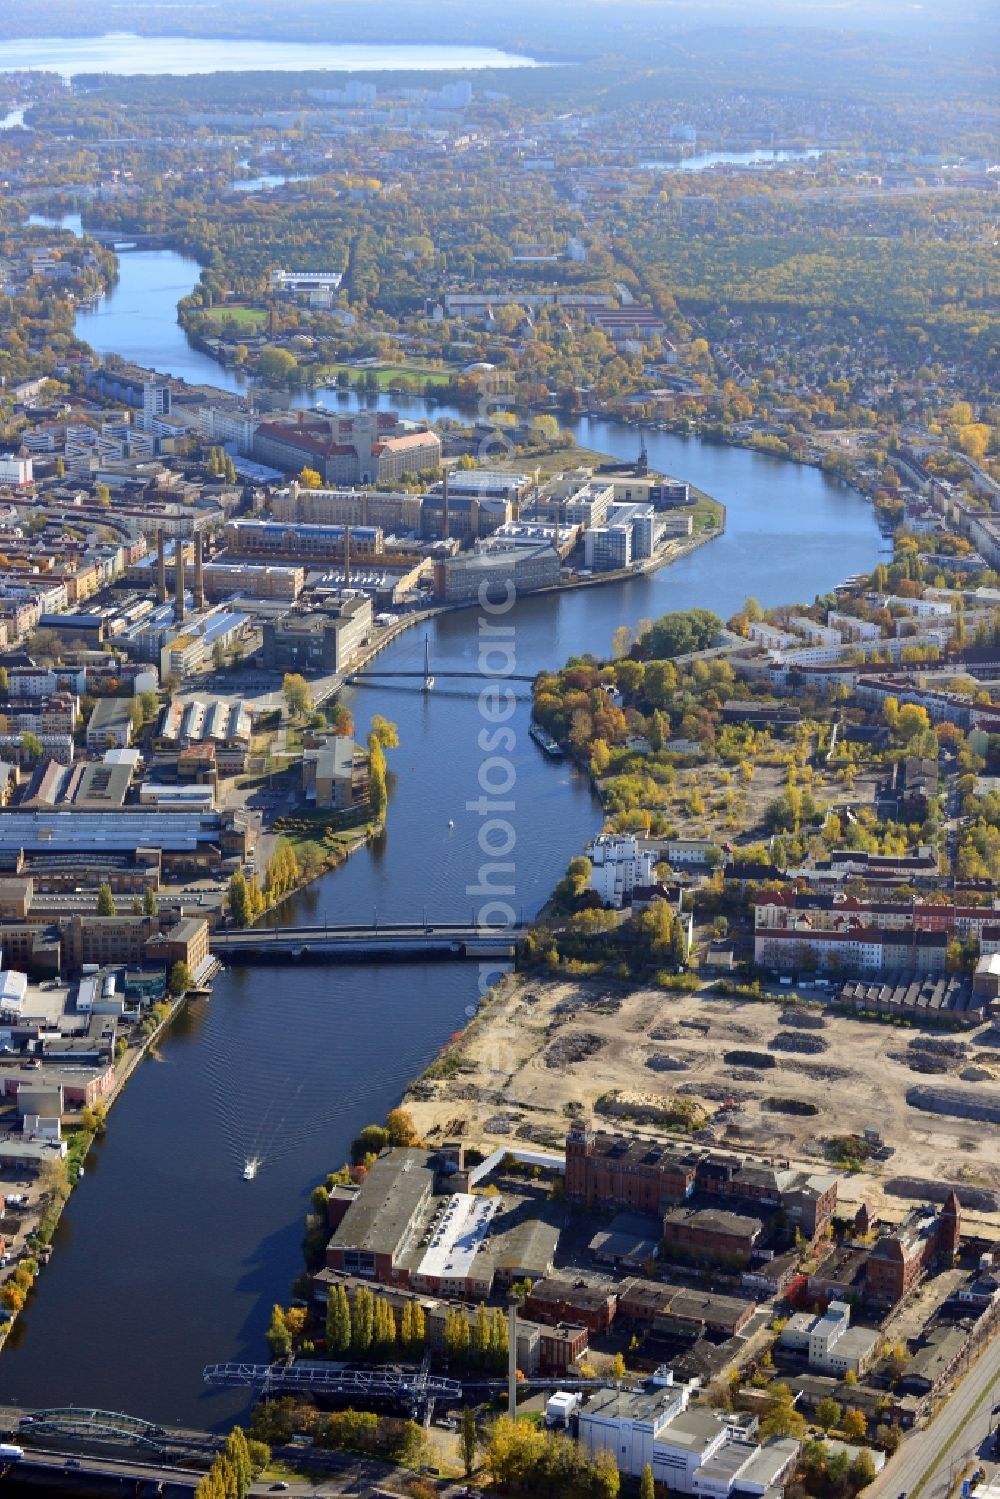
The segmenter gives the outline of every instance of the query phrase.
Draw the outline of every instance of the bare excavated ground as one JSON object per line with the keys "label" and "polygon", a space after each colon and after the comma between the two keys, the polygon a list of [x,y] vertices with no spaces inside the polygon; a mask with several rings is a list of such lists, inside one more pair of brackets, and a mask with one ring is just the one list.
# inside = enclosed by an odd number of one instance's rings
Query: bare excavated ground
{"label": "bare excavated ground", "polygon": [[770,1158],[830,1167],[829,1139],[876,1129],[892,1154],[843,1179],[841,1197],[872,1202],[890,1219],[901,1215],[911,1198],[924,1201],[934,1182],[984,1189],[973,1221],[1000,1226],[991,1198],[1000,1206],[1000,1127],[981,1120],[940,1117],[909,1106],[906,1091],[925,1079],[928,1062],[951,1087],[967,1088],[974,1099],[976,1084],[961,1077],[984,1054],[977,1033],[945,1038],[917,1028],[896,1028],[818,1012],[808,1028],[789,1023],[790,1010],[779,1004],[718,997],[706,989],[688,996],[646,988],[631,991],[599,980],[563,981],[519,975],[507,980],[430,1076],[414,1086],[407,1100],[420,1131],[430,1141],[458,1137],[483,1148],[532,1142],[559,1150],[571,1118],[582,1114],[609,1129],[659,1135],[670,1133],[658,1120],[677,1096],[702,1104],[709,1123],[695,1138]]}

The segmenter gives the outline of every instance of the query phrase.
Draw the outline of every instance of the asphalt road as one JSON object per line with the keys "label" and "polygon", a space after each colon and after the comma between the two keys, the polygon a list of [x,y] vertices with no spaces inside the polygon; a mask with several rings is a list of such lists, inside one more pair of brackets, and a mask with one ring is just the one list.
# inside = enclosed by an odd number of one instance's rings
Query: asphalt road
{"label": "asphalt road", "polygon": [[[1000,1338],[995,1337],[929,1426],[906,1439],[895,1456],[866,1492],[868,1499],[895,1499],[904,1492],[911,1499],[945,1499],[967,1463],[974,1460],[978,1463],[986,1456],[986,1438],[990,1428],[992,1407],[1000,1401]],[[993,1463],[983,1463],[989,1473]]]}

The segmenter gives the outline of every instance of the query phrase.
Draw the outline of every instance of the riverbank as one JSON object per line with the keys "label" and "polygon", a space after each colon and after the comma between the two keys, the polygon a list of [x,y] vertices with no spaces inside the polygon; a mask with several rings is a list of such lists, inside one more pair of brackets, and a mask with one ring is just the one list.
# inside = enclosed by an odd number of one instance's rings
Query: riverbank
{"label": "riverbank", "polygon": [[[127,1050],[114,1064],[114,1078],[108,1092],[92,1110],[84,1110],[80,1121],[65,1131],[66,1157],[52,1159],[31,1183],[22,1183],[33,1211],[25,1213],[16,1233],[23,1238],[23,1248],[17,1251],[8,1231],[6,1252],[16,1259],[0,1290],[8,1320],[0,1322],[0,1354],[23,1312],[30,1304],[31,1293],[35,1290],[37,1274],[50,1264],[54,1236],[77,1187],[85,1176],[86,1163],[95,1143],[105,1133],[108,1117],[141,1062],[151,1053],[189,1000],[192,990],[151,1007],[138,1039],[130,1039]],[[24,1294],[21,1305],[12,1304],[10,1296],[2,1296],[9,1285],[19,1285]],[[31,1204],[31,1186],[42,1187],[35,1202]]]}

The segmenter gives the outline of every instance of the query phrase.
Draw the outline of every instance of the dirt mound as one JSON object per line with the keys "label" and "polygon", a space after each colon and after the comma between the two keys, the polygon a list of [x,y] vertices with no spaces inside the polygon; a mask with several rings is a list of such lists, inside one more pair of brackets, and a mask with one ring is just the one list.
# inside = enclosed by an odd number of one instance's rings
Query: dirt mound
{"label": "dirt mound", "polygon": [[944,1038],[925,1036],[912,1038],[909,1043],[910,1049],[926,1053],[958,1059],[966,1057],[969,1049],[965,1042]]}
{"label": "dirt mound", "polygon": [[645,1066],[655,1071],[677,1071],[689,1069],[690,1063],[686,1060],[672,1056],[666,1053],[654,1053],[646,1059]]}
{"label": "dirt mound", "polygon": [[806,1101],[789,1098],[775,1097],[768,1097],[763,1100],[763,1107],[770,1111],[799,1116],[816,1116],[819,1112],[817,1106]]}
{"label": "dirt mound", "polygon": [[851,1069],[839,1066],[832,1063],[813,1063],[790,1057],[781,1064],[785,1067],[819,1081],[840,1081],[855,1076]]}
{"label": "dirt mound", "polygon": [[603,1038],[593,1033],[582,1032],[568,1036],[561,1037],[552,1043],[544,1054],[545,1065],[556,1070],[587,1060],[604,1045]]}
{"label": "dirt mound", "polygon": [[812,1034],[797,1034],[793,1032],[779,1032],[768,1043],[770,1049],[809,1054],[818,1054],[824,1052],[829,1048],[827,1042],[819,1036]]}
{"label": "dirt mound", "polygon": [[923,1075],[940,1075],[947,1074],[950,1070],[950,1060],[942,1056],[909,1050],[905,1051],[890,1051],[889,1055],[892,1059],[900,1062],[913,1071]]}
{"label": "dirt mound", "polygon": [[722,1103],[733,1096],[741,1101],[752,1099],[758,1096],[756,1090],[744,1088],[735,1088],[727,1084],[706,1080],[697,1082],[687,1082],[680,1085],[677,1090],[679,1094],[694,1095],[710,1102]]}
{"label": "dirt mound", "polygon": [[783,1025],[795,1027],[800,1029],[819,1030],[826,1028],[827,1021],[824,1015],[814,1010],[792,1006],[785,1007],[781,1017]]}
{"label": "dirt mound", "polygon": [[[897,1176],[883,1182],[883,1189],[887,1194],[923,1201],[942,1203],[952,1189],[952,1184],[908,1176]],[[954,1187],[962,1207],[973,1211],[994,1212],[1000,1207],[1000,1200],[996,1193],[977,1187],[955,1184]]]}
{"label": "dirt mound", "polygon": [[974,1084],[968,1087],[918,1085],[907,1090],[906,1101],[911,1107],[952,1117],[978,1120],[993,1123],[1000,1123],[1000,1088],[982,1084]]}
{"label": "dirt mound", "polygon": [[595,1112],[654,1126],[692,1130],[703,1128],[708,1121],[708,1114],[694,1097],[664,1096],[616,1089],[596,1099],[594,1106]]}

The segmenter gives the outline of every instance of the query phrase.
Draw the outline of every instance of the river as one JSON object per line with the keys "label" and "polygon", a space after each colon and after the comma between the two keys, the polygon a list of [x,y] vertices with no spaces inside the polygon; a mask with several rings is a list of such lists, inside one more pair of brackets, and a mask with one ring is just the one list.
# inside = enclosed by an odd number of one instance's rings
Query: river
{"label": "river", "polygon": [[[129,1084],[58,1228],[53,1257],[0,1358],[0,1399],[35,1406],[85,1403],[169,1422],[219,1424],[247,1409],[241,1392],[206,1393],[199,1382],[203,1364],[235,1358],[262,1359],[269,1312],[301,1268],[300,1229],[312,1183],[343,1160],[351,1135],[365,1122],[380,1118],[476,1003],[476,975],[464,964],[403,967],[243,968],[219,978],[210,1002],[195,1001]],[[652,466],[690,480],[727,503],[727,534],[652,577],[554,598],[524,599],[513,612],[517,672],[531,672],[585,650],[607,654],[615,625],[698,604],[728,615],[752,592],[766,605],[806,599],[873,565],[880,543],[871,508],[857,493],[813,470],[742,450],[649,431],[647,441]],[[356,688],[348,697],[361,735],[374,711],[398,721],[402,747],[388,756],[394,773],[387,838],[289,903],[288,918],[304,921],[465,916],[482,857],[476,844],[480,818],[465,806],[479,796],[479,720],[473,686],[443,685],[427,696],[405,687]],[[530,916],[600,823],[585,781],[566,766],[546,761],[527,736],[529,709],[525,698],[514,716],[516,906]],[[80,314],[77,331],[97,346],[197,380],[232,383],[207,357],[187,348],[172,306],[195,280],[197,267],[166,251],[123,254],[120,284],[96,312]],[[464,612],[436,618],[430,630],[431,659],[439,669],[476,666],[476,615]],[[639,446],[635,428],[584,419],[573,428],[581,443],[631,459]],[[390,648],[379,664],[420,665],[423,640],[413,631]],[[258,1149],[265,1159],[253,1184],[238,1178],[243,1156]]]}

